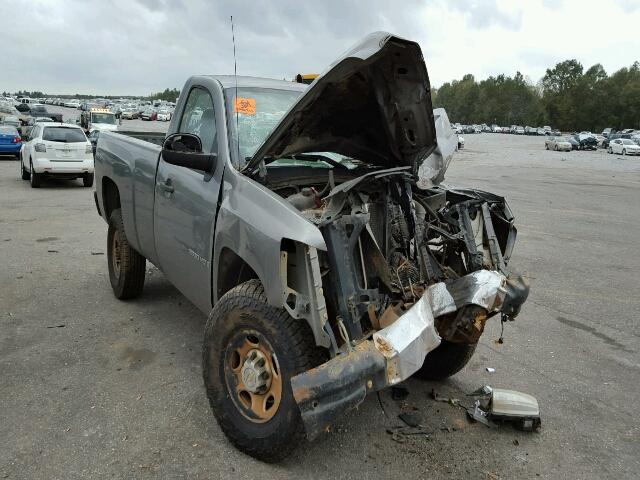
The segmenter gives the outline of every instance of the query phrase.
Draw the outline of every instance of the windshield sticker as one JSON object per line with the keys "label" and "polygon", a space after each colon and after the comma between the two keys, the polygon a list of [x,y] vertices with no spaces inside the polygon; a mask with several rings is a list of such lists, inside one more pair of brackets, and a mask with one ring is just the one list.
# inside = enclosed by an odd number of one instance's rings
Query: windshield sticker
{"label": "windshield sticker", "polygon": [[234,108],[234,112],[249,115],[256,115],[256,98],[249,98],[235,97]]}

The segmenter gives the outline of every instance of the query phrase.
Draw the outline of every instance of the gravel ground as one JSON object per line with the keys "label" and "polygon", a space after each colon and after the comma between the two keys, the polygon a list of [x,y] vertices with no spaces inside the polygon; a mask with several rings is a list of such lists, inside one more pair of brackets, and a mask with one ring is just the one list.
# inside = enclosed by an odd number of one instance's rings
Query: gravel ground
{"label": "gravel ground", "polygon": [[[479,187],[506,196],[516,216],[519,235],[511,265],[529,276],[533,290],[519,318],[505,327],[505,344],[496,344],[501,329],[497,318],[490,321],[475,356],[466,369],[444,383],[406,381],[409,395],[404,401],[393,400],[389,391],[369,397],[359,409],[343,418],[332,431],[313,443],[302,445],[291,458],[279,465],[265,465],[238,452],[226,441],[209,410],[201,380],[200,349],[205,318],[150,264],[144,294],[136,301],[120,302],[113,297],[108,281],[105,250],[107,226],[95,211],[91,189],[83,188],[79,180],[50,182],[35,190],[19,178],[18,161],[0,159],[0,478],[51,479],[100,478],[310,478],[573,478],[577,479],[636,478],[640,469],[639,416],[633,402],[640,397],[640,341],[637,329],[640,258],[637,253],[640,233],[640,158],[612,156],[602,152],[545,152],[542,138],[492,134],[466,135],[467,146],[455,158],[447,178],[451,184]],[[484,384],[532,393],[540,401],[543,425],[541,433],[523,433],[506,426],[491,430],[480,424],[469,424],[461,408],[431,400],[430,390],[466,401],[464,394]],[[422,416],[425,434],[395,438],[386,431],[400,424],[398,413],[411,410]],[[166,124],[130,121],[122,128],[166,128]]]}

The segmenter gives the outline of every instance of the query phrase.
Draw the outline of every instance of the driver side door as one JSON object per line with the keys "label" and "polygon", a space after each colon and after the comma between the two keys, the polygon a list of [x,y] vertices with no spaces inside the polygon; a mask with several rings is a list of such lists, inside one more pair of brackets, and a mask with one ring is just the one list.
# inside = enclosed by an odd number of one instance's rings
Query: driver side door
{"label": "driver side door", "polygon": [[[154,212],[154,235],[159,266],[168,279],[190,300],[203,311],[208,312],[211,307],[211,263],[215,220],[223,166],[216,161],[209,172],[168,163],[160,154],[156,178]],[[195,84],[190,90],[176,132],[196,135],[200,138],[203,153],[218,155],[218,125],[222,124],[222,112],[215,110],[211,91]]]}

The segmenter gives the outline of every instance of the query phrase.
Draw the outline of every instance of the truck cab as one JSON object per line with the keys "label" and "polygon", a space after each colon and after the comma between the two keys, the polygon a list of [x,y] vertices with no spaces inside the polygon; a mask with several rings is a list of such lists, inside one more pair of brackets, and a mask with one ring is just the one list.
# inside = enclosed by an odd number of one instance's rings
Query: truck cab
{"label": "truck cab", "polygon": [[100,108],[93,108],[82,112],[80,118],[80,124],[86,133],[96,130],[103,131],[114,131],[118,129],[119,125],[119,120],[117,119],[115,114],[108,109]]}

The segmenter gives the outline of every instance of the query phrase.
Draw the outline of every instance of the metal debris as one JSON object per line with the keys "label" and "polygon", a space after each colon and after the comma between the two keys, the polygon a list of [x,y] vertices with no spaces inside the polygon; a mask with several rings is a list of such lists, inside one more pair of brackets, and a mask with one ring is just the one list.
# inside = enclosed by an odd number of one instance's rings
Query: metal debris
{"label": "metal debris", "polygon": [[450,404],[456,406],[461,406],[460,404],[460,400],[456,398],[451,398],[440,395],[435,389],[432,389],[431,394],[432,399],[436,401]]}
{"label": "metal debris", "polygon": [[433,432],[425,428],[419,427],[417,428],[405,426],[400,426],[386,429],[386,432],[391,435],[392,440],[400,443],[404,443],[407,441],[407,437],[411,436],[422,435],[428,438]]}
{"label": "metal debris", "polygon": [[480,406],[480,400],[476,400],[473,407],[467,408],[467,413],[470,418],[483,424],[490,428],[496,427],[494,423],[489,420],[489,412],[483,410]]}

